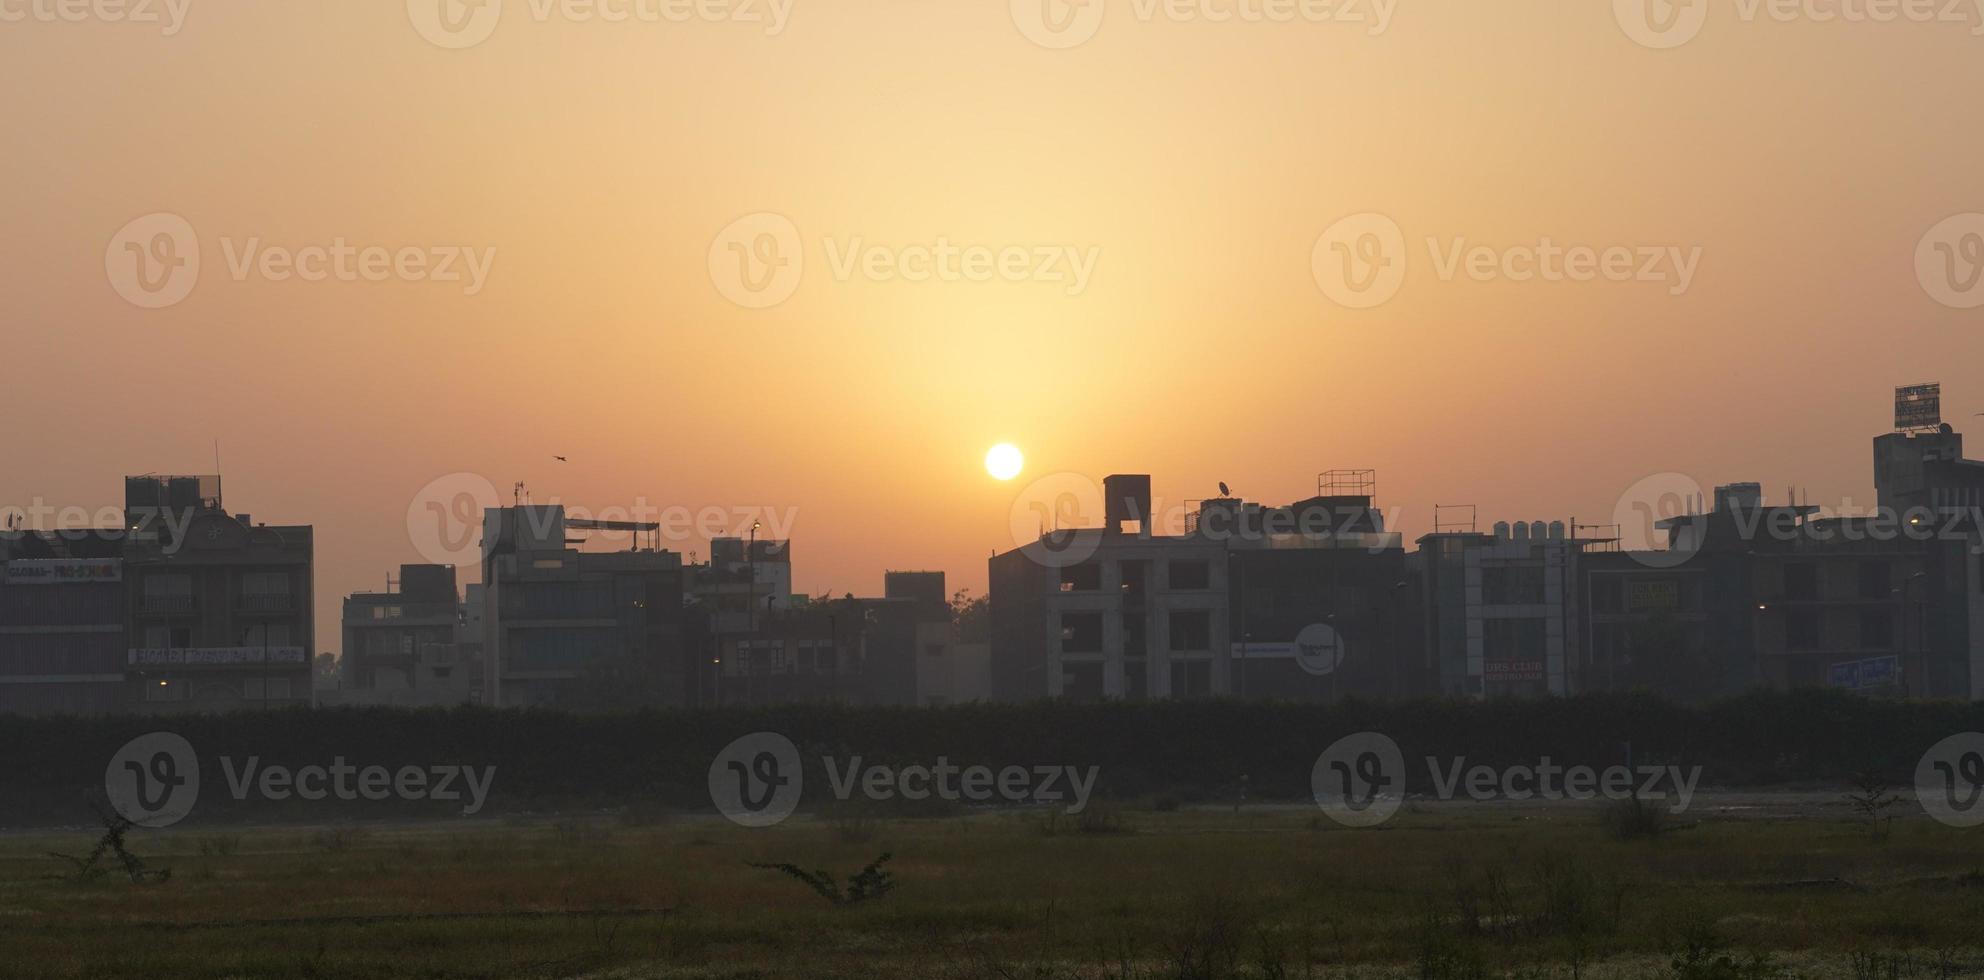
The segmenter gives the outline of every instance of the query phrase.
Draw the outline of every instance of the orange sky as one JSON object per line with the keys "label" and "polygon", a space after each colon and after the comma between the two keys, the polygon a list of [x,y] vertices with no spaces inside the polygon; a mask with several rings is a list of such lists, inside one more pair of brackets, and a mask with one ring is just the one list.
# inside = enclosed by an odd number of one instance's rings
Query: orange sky
{"label": "orange sky", "polygon": [[[1984,40],[1970,23],[1781,22],[1716,3],[1697,37],[1670,51],[1635,44],[1607,4],[1399,2],[1389,24],[1176,20],[1138,0],[1106,0],[1094,38],[1063,51],[1030,42],[1009,3],[796,2],[777,37],[762,24],[607,21],[511,0],[485,42],[449,51],[420,35],[404,2],[190,3],[181,27],[37,18],[33,0],[0,0],[1,64],[0,324],[8,421],[0,504],[115,505],[126,472],[207,472],[220,440],[230,509],[318,527],[319,647],[336,649],[336,599],[418,556],[407,508],[432,480],[463,471],[579,506],[793,507],[799,588],[876,593],[885,568],[936,568],[979,590],[1019,485],[1051,471],[1151,472],[1164,499],[1204,498],[1221,479],[1247,498],[1279,502],[1312,492],[1318,470],[1370,466],[1409,537],[1427,530],[1433,503],[1477,503],[1483,520],[1609,518],[1623,491],[1655,472],[1805,488],[1815,504],[1872,503],[1868,440],[1885,428],[1892,385],[1940,379],[1952,419],[1984,411],[1984,312],[1939,304],[1916,276],[1917,245],[1944,218],[1984,210]],[[1700,249],[1692,283],[1442,279],[1436,265],[1458,239],[1499,249],[1547,239],[1564,246]],[[229,268],[246,243],[296,249],[342,239],[355,246],[494,249],[484,288],[432,281],[297,281]],[[1096,262],[1078,295],[1063,281],[884,281],[835,269],[848,247],[1073,247]],[[106,279],[106,251],[127,222],[158,211],[183,216],[200,241],[202,272],[185,301],[157,310],[127,303]],[[1404,230],[1406,281],[1376,309],[1346,310],[1318,288],[1311,251],[1337,219],[1371,211]],[[784,214],[801,235],[805,269],[789,299],[763,310],[731,303],[711,279],[712,239],[740,216]],[[1002,439],[1027,450],[1028,476],[999,485],[979,462]]]}

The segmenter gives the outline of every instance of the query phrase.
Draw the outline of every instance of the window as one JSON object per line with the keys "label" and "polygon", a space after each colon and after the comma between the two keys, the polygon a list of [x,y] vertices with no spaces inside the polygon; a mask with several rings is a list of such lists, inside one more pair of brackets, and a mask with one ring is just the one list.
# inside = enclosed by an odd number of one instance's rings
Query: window
{"label": "window", "polygon": [[1178,611],[1170,614],[1169,627],[1169,649],[1173,651],[1207,651],[1211,649],[1211,612],[1202,611]]}
{"label": "window", "polygon": [[244,698],[250,700],[283,700],[290,698],[290,680],[285,677],[251,677],[244,680]]}
{"label": "window", "polygon": [[1545,602],[1544,581],[1544,569],[1538,564],[1483,567],[1482,574],[1484,603],[1490,605],[1535,605]]}
{"label": "window", "polygon": [[284,572],[250,572],[242,575],[242,591],[244,595],[258,596],[287,596],[290,592],[290,577]]}
{"label": "window", "polygon": [[1102,637],[1103,625],[1101,613],[1064,613],[1061,617],[1062,637],[1061,652],[1066,653],[1102,653],[1103,641]]}
{"label": "window", "polygon": [[1141,596],[1146,590],[1146,583],[1148,563],[1143,561],[1126,561],[1121,564],[1122,591],[1126,594]]}
{"label": "window", "polygon": [[1794,562],[1783,565],[1783,598],[1795,600],[1806,600],[1818,598],[1818,573],[1817,566],[1808,562]]}
{"label": "window", "polygon": [[1894,645],[1894,618],[1892,613],[1884,610],[1870,610],[1862,613],[1860,619],[1860,648],[1868,650],[1885,650],[1892,649]]}
{"label": "window", "polygon": [[1204,661],[1176,661],[1171,664],[1171,697],[1176,698],[1187,698],[1206,697],[1211,695],[1211,663]]}
{"label": "window", "polygon": [[1787,614],[1785,621],[1786,648],[1795,651],[1806,651],[1818,649],[1819,643],[1819,619],[1815,612],[1806,611]]}
{"label": "window", "polygon": [[1064,592],[1086,592],[1099,591],[1101,587],[1101,566],[1093,561],[1065,567],[1061,571],[1060,589]]}
{"label": "window", "polygon": [[1168,564],[1168,581],[1170,589],[1178,591],[1202,591],[1210,589],[1210,568],[1208,562],[1200,560],[1193,561],[1173,561]]}
{"label": "window", "polygon": [[1872,560],[1861,562],[1859,568],[1859,596],[1864,599],[1889,599],[1892,590],[1890,564],[1885,561]]}
{"label": "window", "polygon": [[1593,577],[1591,585],[1591,602],[1593,611],[1601,613],[1617,613],[1623,610],[1623,584],[1618,576],[1610,575],[1602,575]]}

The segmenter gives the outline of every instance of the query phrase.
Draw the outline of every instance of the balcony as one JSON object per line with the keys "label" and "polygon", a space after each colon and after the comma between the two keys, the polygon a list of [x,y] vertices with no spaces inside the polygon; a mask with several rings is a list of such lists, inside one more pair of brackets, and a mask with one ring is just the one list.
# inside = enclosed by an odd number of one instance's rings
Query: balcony
{"label": "balcony", "polygon": [[152,615],[187,615],[196,612],[195,597],[189,595],[144,595],[138,601],[138,610],[141,614]]}
{"label": "balcony", "polygon": [[237,604],[237,611],[249,614],[286,614],[292,612],[295,607],[292,595],[285,593],[266,593],[264,594],[245,594],[239,597]]}

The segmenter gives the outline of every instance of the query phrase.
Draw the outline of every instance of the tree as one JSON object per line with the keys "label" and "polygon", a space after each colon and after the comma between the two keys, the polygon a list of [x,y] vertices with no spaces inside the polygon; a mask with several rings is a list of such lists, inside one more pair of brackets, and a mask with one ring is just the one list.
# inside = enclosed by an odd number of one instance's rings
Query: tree
{"label": "tree", "polygon": [[953,620],[959,643],[980,643],[989,641],[990,623],[989,595],[972,597],[968,589],[958,589],[950,601]]}

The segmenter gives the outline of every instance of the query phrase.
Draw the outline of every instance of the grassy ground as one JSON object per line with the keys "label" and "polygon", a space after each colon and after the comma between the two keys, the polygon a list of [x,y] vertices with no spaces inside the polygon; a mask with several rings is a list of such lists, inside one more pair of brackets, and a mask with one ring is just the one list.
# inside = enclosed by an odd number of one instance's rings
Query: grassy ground
{"label": "grassy ground", "polygon": [[[1621,840],[1595,806],[1523,807],[1413,804],[1382,829],[1344,830],[1300,807],[1174,811],[1122,808],[1085,821],[1013,811],[898,819],[847,814],[798,818],[778,828],[748,832],[711,817],[509,820],[450,824],[133,831],[129,848],[169,879],[133,884],[118,870],[85,882],[51,852],[87,854],[97,835],[87,830],[0,836],[0,975],[43,977],[788,977],[1373,977],[1467,980],[1488,976],[1759,980],[1790,975],[1877,980],[1931,980],[1984,973],[1984,832],[1949,829],[1919,816],[1897,819],[1883,838],[1839,809],[1789,816],[1709,812],[1650,836]],[[793,876],[749,865],[788,862],[848,878],[887,851],[895,888],[877,899],[836,907]]]}

